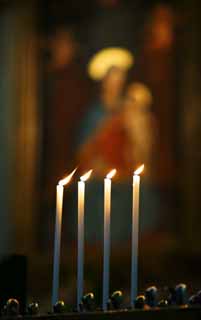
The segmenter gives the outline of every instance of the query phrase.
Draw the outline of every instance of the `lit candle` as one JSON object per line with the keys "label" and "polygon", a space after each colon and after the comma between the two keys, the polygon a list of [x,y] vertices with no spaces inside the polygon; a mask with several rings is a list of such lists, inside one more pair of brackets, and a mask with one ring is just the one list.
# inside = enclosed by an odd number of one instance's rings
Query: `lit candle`
{"label": "lit candle", "polygon": [[103,272],[103,297],[102,304],[103,310],[107,310],[107,305],[109,297],[109,281],[110,261],[110,229],[111,209],[111,181],[112,177],[116,174],[116,169],[113,169],[106,177],[104,180],[104,241]]}
{"label": "lit candle", "polygon": [[70,181],[76,170],[76,168],[72,173],[62,180],[60,180],[56,188],[56,210],[55,229],[54,250],[53,272],[53,278],[52,299],[52,305],[53,305],[58,301],[59,287],[59,276],[60,256],[60,252],[61,232],[62,219],[63,199],[64,185],[68,184]]}
{"label": "lit candle", "polygon": [[142,165],[134,172],[133,179],[133,199],[132,220],[132,241],[131,268],[131,304],[132,308],[134,305],[134,301],[137,295],[138,285],[138,243],[139,223],[139,201],[140,181],[140,174],[144,169],[144,165]]}
{"label": "lit candle", "polygon": [[92,170],[91,170],[86,173],[86,174],[81,177],[80,176],[80,181],[78,183],[78,246],[77,267],[77,307],[78,311],[80,308],[80,304],[82,299],[83,293],[83,284],[84,264],[84,217],[85,197],[85,182],[90,176],[92,172]]}

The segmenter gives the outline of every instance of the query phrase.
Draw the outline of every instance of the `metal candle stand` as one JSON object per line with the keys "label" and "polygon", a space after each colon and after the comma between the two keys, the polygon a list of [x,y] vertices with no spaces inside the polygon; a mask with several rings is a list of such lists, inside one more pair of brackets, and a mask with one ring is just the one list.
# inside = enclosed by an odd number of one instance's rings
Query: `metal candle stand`
{"label": "metal candle stand", "polygon": [[70,319],[74,320],[79,319],[88,320],[99,320],[106,319],[123,320],[140,319],[138,320],[159,319],[163,320],[166,319],[182,319],[196,320],[201,319],[201,291],[199,291],[188,299],[187,285],[183,284],[179,284],[174,288],[169,288],[169,295],[168,299],[158,300],[159,295],[157,288],[154,286],[147,288],[144,295],[137,296],[134,302],[134,308],[126,308],[123,302],[123,294],[119,290],[112,293],[108,302],[108,311],[102,311],[96,307],[94,294],[90,292],[82,297],[82,301],[80,307],[81,311],[67,312],[67,308],[64,302],[60,300],[53,307],[53,312],[46,314],[40,314],[39,305],[36,301],[28,305],[26,315],[20,316],[20,314],[19,302],[15,299],[9,299],[3,309],[1,314],[4,319],[12,319],[19,316],[21,319],[29,319],[34,318],[39,320],[56,319]]}

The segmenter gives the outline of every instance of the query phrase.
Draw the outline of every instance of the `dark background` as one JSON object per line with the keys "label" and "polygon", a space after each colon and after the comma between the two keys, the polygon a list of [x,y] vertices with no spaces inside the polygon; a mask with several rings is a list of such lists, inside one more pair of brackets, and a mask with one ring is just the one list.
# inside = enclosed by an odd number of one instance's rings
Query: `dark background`
{"label": "dark background", "polygon": [[[155,101],[154,107],[160,120],[166,145],[165,155],[173,158],[174,165],[168,186],[171,190],[171,200],[162,206],[167,213],[164,223],[166,232],[171,235],[166,242],[154,237],[149,241],[141,241],[139,266],[140,290],[153,283],[161,287],[187,281],[191,291],[201,288],[200,268],[201,258],[201,235],[200,231],[201,213],[200,191],[201,165],[201,98],[200,90],[201,64],[201,15],[200,0],[173,1],[136,1],[130,0],[114,1],[51,1],[0,1],[0,150],[0,207],[1,213],[0,236],[0,257],[11,254],[22,254],[28,257],[28,300],[39,300],[45,306],[50,304],[52,273],[52,267],[54,216],[48,208],[54,208],[54,194],[57,181],[75,165],[73,140],[91,97],[96,88],[86,74],[86,65],[91,55],[103,47],[119,45],[126,47],[134,53],[136,73],[140,79],[150,85]],[[59,26],[64,26],[71,31],[78,47],[74,65],[65,73],[55,77],[51,88],[55,94],[50,102],[49,91],[53,72],[51,68],[51,39]],[[76,242],[71,240],[68,247],[68,235],[64,234],[62,248],[61,297],[74,304],[76,280]],[[118,255],[114,248],[111,260],[111,290],[117,288],[126,291],[129,287],[129,246],[118,249]],[[86,290],[94,290],[99,298],[101,294],[101,256],[98,249],[86,243]],[[158,5],[168,11],[170,16],[168,21],[172,36],[171,45],[152,39],[149,33],[151,24],[155,22]],[[66,119],[62,118],[62,107],[68,101],[69,107]],[[67,204],[71,201],[75,184],[65,196]],[[52,120],[56,126],[49,136],[48,126]],[[80,99],[75,98],[78,86]],[[66,146],[65,153],[62,147],[65,140]],[[61,128],[65,128],[65,137]],[[62,85],[68,89],[62,90]],[[66,168],[63,173],[64,163]]]}

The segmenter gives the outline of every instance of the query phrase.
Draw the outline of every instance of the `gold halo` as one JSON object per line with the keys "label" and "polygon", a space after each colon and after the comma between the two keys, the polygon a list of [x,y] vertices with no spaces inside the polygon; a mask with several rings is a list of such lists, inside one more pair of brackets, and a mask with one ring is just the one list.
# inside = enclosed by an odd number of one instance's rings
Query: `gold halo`
{"label": "gold halo", "polygon": [[111,48],[107,48],[100,51],[93,56],[89,62],[87,68],[89,76],[94,80],[99,80],[103,79],[107,72],[111,67],[118,67],[126,71],[127,70],[132,66],[134,62],[134,58],[131,52],[126,49],[118,47],[113,47]]}

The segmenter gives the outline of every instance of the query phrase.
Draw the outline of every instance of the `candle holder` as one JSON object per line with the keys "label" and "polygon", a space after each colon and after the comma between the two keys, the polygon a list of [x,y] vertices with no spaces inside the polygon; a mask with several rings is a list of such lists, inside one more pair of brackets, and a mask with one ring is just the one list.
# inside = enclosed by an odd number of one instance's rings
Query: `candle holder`
{"label": "candle holder", "polygon": [[154,286],[150,286],[152,287],[147,288],[145,292],[146,304],[151,307],[156,307],[157,305],[158,293],[158,289]]}
{"label": "candle holder", "polygon": [[[135,310],[123,307],[123,296],[122,292],[118,290],[113,292],[110,298],[110,311],[105,311],[101,312],[99,308],[95,308],[95,301],[93,292],[88,293],[82,297],[82,305],[84,313],[77,312],[77,309],[67,309],[64,302],[60,300],[54,306],[54,313],[50,312],[46,314],[39,314],[39,306],[37,302],[34,302],[28,305],[27,309],[28,313],[23,316],[19,314],[19,302],[15,299],[9,299],[3,309],[1,315],[4,320],[13,319],[30,320],[34,318],[36,320],[59,320],[63,319],[68,320],[83,318],[84,319],[98,320],[107,319],[113,320],[117,319],[122,320],[130,320],[135,318],[139,320],[150,319],[164,319],[164,318],[176,320],[181,319],[188,319],[195,320],[200,319],[201,306],[200,295],[200,290],[189,299],[189,304],[184,306],[176,305],[171,306],[163,296],[155,309],[146,304],[146,299],[145,295],[138,295],[134,302]],[[178,290],[183,292],[186,287],[180,284],[174,288],[174,293]],[[147,291],[153,292],[150,286]]]}
{"label": "candle holder", "polygon": [[201,305],[201,291],[198,291],[197,293],[193,295],[189,298],[188,303],[190,305],[194,305],[198,306]]}
{"label": "candle holder", "polygon": [[134,303],[134,307],[137,309],[144,309],[145,305],[145,300],[146,300],[144,295],[138,295],[135,300]]}
{"label": "candle holder", "polygon": [[160,308],[166,308],[170,305],[169,304],[168,300],[164,299],[163,299],[159,301],[158,306]]}
{"label": "candle holder", "polygon": [[62,314],[60,313],[65,313],[66,309],[66,307],[64,301],[60,300],[58,301],[57,301],[55,305],[54,304],[53,309],[54,313],[57,313]]}
{"label": "candle holder", "polygon": [[178,284],[175,288],[170,288],[169,291],[170,292],[169,297],[169,303],[172,305],[180,305],[178,306],[184,305],[186,304],[188,300],[187,297],[187,287],[186,285],[181,283],[182,284]]}
{"label": "candle holder", "polygon": [[39,304],[37,302],[33,302],[29,304],[27,310],[29,315],[35,315],[39,314]]}
{"label": "candle holder", "polygon": [[0,316],[6,316],[7,310],[6,305],[4,305],[1,310]]}
{"label": "candle holder", "polygon": [[186,284],[180,283],[182,284],[178,284],[175,288],[175,294],[176,304],[179,305],[184,305],[186,304],[188,299],[187,298],[187,288]]}
{"label": "candle holder", "polygon": [[118,290],[116,291],[114,291],[111,296],[110,299],[110,303],[112,308],[118,310],[116,309],[120,309],[122,308],[123,300],[123,295],[122,291]]}
{"label": "candle holder", "polygon": [[201,290],[197,292],[196,295],[198,303],[199,304],[201,304]]}
{"label": "candle holder", "polygon": [[195,294],[191,296],[188,301],[188,304],[191,306],[199,305],[200,303],[200,302],[196,294]]}
{"label": "candle holder", "polygon": [[82,297],[82,305],[81,309],[84,311],[94,311],[95,309],[95,301],[94,294],[91,292],[86,294]]}
{"label": "candle holder", "polygon": [[20,309],[19,303],[17,299],[10,298],[7,302],[6,305],[5,312],[6,310],[6,315],[9,316],[18,316],[19,314],[19,307]]}

